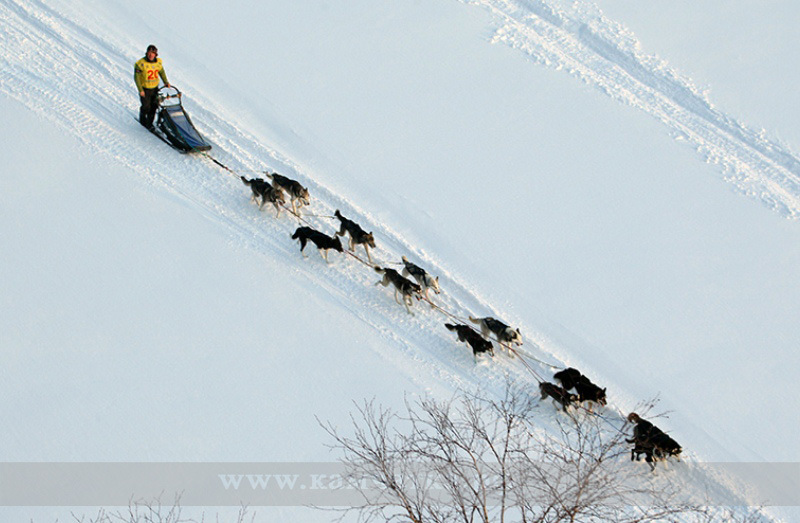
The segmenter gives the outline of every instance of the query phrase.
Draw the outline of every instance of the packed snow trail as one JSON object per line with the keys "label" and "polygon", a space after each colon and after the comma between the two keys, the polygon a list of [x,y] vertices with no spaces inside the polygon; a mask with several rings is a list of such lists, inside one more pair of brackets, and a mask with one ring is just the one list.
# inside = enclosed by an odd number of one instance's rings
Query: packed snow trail
{"label": "packed snow trail", "polygon": [[[432,376],[457,388],[479,384],[487,391],[501,391],[508,377],[537,389],[528,368],[499,354],[488,364],[474,365],[472,353],[441,325],[447,320],[420,301],[411,317],[394,301],[391,289],[375,288],[377,274],[346,257],[331,253],[332,264],[327,265],[311,250],[309,259],[300,258],[298,245],[289,238],[297,223],[288,213],[275,220],[270,210],[260,212],[249,202],[250,192],[239,180],[198,155],[179,155],[138,126],[131,117],[137,111],[132,79],[132,65],[136,57],[123,49],[136,49],[132,42],[87,18],[83,27],[72,18],[38,0],[3,0],[0,4],[0,45],[0,90],[38,114],[53,121],[94,150],[117,161],[160,190],[178,196],[212,222],[226,229],[235,243],[262,254],[285,275],[304,278],[372,329],[386,342],[383,356],[390,361],[414,362],[413,375],[421,380]],[[319,184],[303,164],[262,143],[224,118],[225,112],[190,86],[180,85],[187,94],[186,106],[202,134],[214,145],[213,154],[223,164],[248,173],[270,168],[308,185],[313,200],[310,213],[329,216],[336,209],[375,233],[379,245],[372,255],[379,266],[399,262],[402,253],[440,277],[443,294],[432,300],[458,317],[487,314],[507,320],[526,334],[525,352],[564,367],[565,350],[549,341],[537,326],[504,314],[436,262],[433,254],[419,251],[380,221],[331,188]],[[332,223],[316,217],[311,221],[322,231],[333,231]],[[549,365],[536,362],[534,372],[547,377],[553,374]],[[543,408],[543,429],[553,425]],[[610,394],[620,399],[625,391]]]}
{"label": "packed snow trail", "polygon": [[[451,384],[463,384],[465,373],[480,377],[479,382],[501,386],[507,373],[526,380],[527,370],[499,357],[492,367],[474,366],[472,354],[442,327],[446,319],[422,303],[415,305],[415,316],[409,316],[403,307],[397,305],[390,290],[373,286],[379,276],[346,256],[331,253],[332,264],[327,265],[309,248],[309,259],[300,258],[298,244],[289,238],[299,222],[284,212],[277,221],[269,207],[262,212],[249,202],[250,190],[236,177],[199,155],[180,155],[154,138],[133,120],[137,108],[132,79],[132,65],[136,57],[120,50],[128,46],[120,35],[100,37],[100,29],[88,30],[42,2],[8,0],[0,4],[0,17],[4,22],[0,37],[5,52],[0,56],[0,89],[38,114],[52,120],[92,148],[137,172],[149,183],[178,195],[202,212],[206,218],[227,228],[235,243],[269,256],[289,274],[300,274],[331,295],[363,322],[370,325],[387,340],[387,358],[397,359],[396,347],[402,347],[406,356],[426,366],[433,375]],[[210,153],[225,165],[251,174],[268,168],[299,180],[311,190],[312,206],[306,212],[330,216],[337,209],[375,233],[379,246],[373,253],[374,262],[382,266],[400,262],[400,254],[406,254],[438,276],[445,292],[437,303],[463,317],[481,311],[500,317],[507,316],[493,309],[488,302],[460,284],[432,260],[431,256],[410,246],[399,235],[331,189],[321,185],[298,163],[261,143],[220,116],[223,112],[189,86],[181,86],[186,94],[184,102],[199,130],[215,148]],[[540,351],[547,343],[533,327],[520,323],[528,336],[528,350],[549,361],[560,363],[553,355]],[[333,233],[334,222],[314,217],[311,221],[320,230]]]}
{"label": "packed snow trail", "polygon": [[727,180],[743,193],[762,202],[785,217],[796,219],[800,216],[800,159],[786,146],[768,139],[763,131],[758,132],[715,109],[703,93],[687,79],[682,77],[663,61],[640,51],[638,41],[629,30],[603,16],[594,4],[561,0],[461,0],[466,3],[486,8],[500,21],[492,42],[501,42],[526,54],[536,63],[566,71],[617,100],[643,111],[665,124],[677,139],[688,141],[708,162],[720,165]]}

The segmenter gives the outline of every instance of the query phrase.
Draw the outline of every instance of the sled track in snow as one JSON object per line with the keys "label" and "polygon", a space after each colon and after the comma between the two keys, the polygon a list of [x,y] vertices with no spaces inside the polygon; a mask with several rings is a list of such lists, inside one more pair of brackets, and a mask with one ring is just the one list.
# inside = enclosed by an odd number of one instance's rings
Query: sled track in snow
{"label": "sled track in snow", "polygon": [[[278,220],[268,208],[262,213],[248,201],[251,192],[236,178],[200,156],[180,155],[139,127],[130,117],[137,109],[132,83],[132,63],[139,57],[122,50],[136,47],[121,36],[111,36],[99,21],[97,27],[75,25],[67,16],[37,0],[0,0],[0,90],[35,112],[51,120],[90,147],[128,167],[149,184],[179,196],[212,221],[226,228],[235,243],[265,255],[266,262],[282,272],[307,279],[359,319],[373,328],[388,342],[382,356],[389,360],[411,359],[426,371],[418,380],[431,376],[457,386],[479,383],[490,391],[501,391],[507,376],[536,385],[525,366],[498,355],[491,365],[474,365],[471,353],[441,325],[448,319],[419,302],[412,317],[394,301],[390,290],[374,286],[379,276],[348,257],[331,253],[333,264],[327,265],[313,252],[307,261],[300,258],[297,244],[288,238],[298,222],[285,212]],[[313,214],[331,215],[336,208],[376,233],[380,247],[372,252],[378,265],[398,262],[401,254],[408,254],[439,275],[444,293],[433,301],[462,318],[481,310],[504,319],[508,317],[434,262],[433,257],[415,249],[399,235],[330,187],[320,185],[300,163],[265,145],[228,121],[214,103],[190,88],[188,109],[202,134],[214,145],[213,155],[225,164],[248,172],[269,168],[298,179],[310,188]],[[562,45],[545,39],[530,26],[553,31],[559,27],[539,16],[536,25],[530,17],[533,11],[519,10],[520,23],[511,18],[498,35],[508,34],[515,45],[544,45],[552,53]],[[534,325],[508,318],[526,333],[526,350],[560,365],[554,349]],[[798,190],[793,199],[775,197],[774,207],[795,217]],[[582,71],[588,66],[562,52],[553,57]],[[609,77],[603,83],[609,91],[627,92]],[[318,229],[333,231],[333,223],[314,218]],[[549,367],[536,364],[536,371],[547,377],[553,373]],[[785,173],[777,177],[776,186],[793,179]],[[506,7],[514,4],[488,1],[479,4]],[[584,72],[592,80],[598,75],[589,68]],[[544,3],[535,4],[546,15]],[[603,47],[597,42],[588,50]],[[684,107],[681,111],[697,115]]]}
{"label": "sled track in snow", "polygon": [[757,132],[713,108],[702,92],[659,59],[642,53],[632,33],[598,13],[593,6],[561,0],[460,0],[466,3],[487,8],[500,22],[492,41],[501,42],[528,55],[532,61],[552,68],[564,70],[615,99],[639,109],[664,123],[677,139],[687,141],[709,162],[720,165],[726,179],[741,192],[760,201],[787,218],[800,219],[800,159],[787,147],[766,138],[763,131]]}
{"label": "sled track in snow", "polygon": [[[289,239],[299,221],[284,212],[277,221],[270,206],[261,212],[248,201],[251,192],[239,179],[198,155],[181,155],[156,140],[131,118],[139,110],[132,82],[132,66],[137,56],[121,50],[129,45],[118,36],[98,37],[109,33],[102,27],[82,27],[39,0],[4,0],[0,2],[0,43],[7,52],[0,55],[0,89],[38,114],[53,121],[88,146],[130,168],[149,184],[175,194],[229,231],[233,242],[267,256],[282,271],[307,278],[384,337],[390,349],[383,356],[390,360],[405,356],[421,363],[428,373],[454,385],[475,379],[491,387],[503,384],[507,373],[519,379],[531,379],[524,368],[500,357],[490,366],[474,365],[472,354],[441,325],[449,320],[420,302],[414,306],[415,316],[409,316],[403,307],[395,303],[391,290],[373,286],[380,276],[346,256],[331,253],[332,264],[328,267],[313,251],[307,261],[300,257],[298,243]],[[400,254],[408,254],[438,275],[446,293],[434,299],[440,305],[462,317],[480,310],[499,316],[485,300],[463,286],[404,239],[335,191],[316,182],[305,168],[228,122],[213,103],[191,88],[187,108],[201,133],[214,145],[212,155],[226,165],[248,172],[268,168],[298,179],[311,190],[313,214],[332,215],[336,208],[376,233],[379,248],[373,251],[374,262],[384,266],[400,261]],[[317,229],[332,232],[335,224],[326,219],[310,218]],[[534,347],[538,337],[534,329],[527,329],[529,350],[542,349],[544,342]],[[540,357],[559,363],[552,354],[540,353]],[[545,366],[539,372],[550,372]]]}

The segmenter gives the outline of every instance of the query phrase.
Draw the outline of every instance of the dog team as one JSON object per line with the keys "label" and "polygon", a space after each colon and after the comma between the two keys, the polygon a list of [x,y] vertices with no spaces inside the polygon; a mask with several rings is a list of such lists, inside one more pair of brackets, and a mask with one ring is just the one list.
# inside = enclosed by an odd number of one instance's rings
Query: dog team
{"label": "dog team", "polygon": [[[375,285],[393,286],[395,302],[403,305],[410,315],[414,299],[430,301],[429,291],[440,294],[439,280],[403,255],[401,259],[403,268],[399,271],[389,267],[372,266],[382,277]],[[313,243],[327,263],[328,252],[332,250],[343,253],[344,249],[339,237],[349,236],[349,250],[354,251],[358,245],[363,246],[369,265],[373,264],[370,249],[376,248],[374,233],[366,231],[354,221],[346,217],[337,209],[334,214],[340,225],[332,237],[309,226],[299,226],[290,238],[299,241],[301,253],[305,256],[304,250],[309,242]],[[274,205],[277,217],[286,202],[285,193],[289,195],[293,213],[299,217],[301,208],[310,204],[309,190],[299,182],[277,173],[264,172],[271,182],[260,178],[249,179],[240,175],[241,181],[252,190],[251,200],[257,202],[261,211],[267,203]],[[507,346],[522,344],[522,336],[519,329],[514,329],[501,321],[491,317],[475,318],[470,316],[469,321],[480,326],[480,334],[468,325],[445,324],[448,329],[457,332],[458,340],[466,343],[473,351],[474,358],[483,353],[494,355],[492,344],[487,338],[492,333],[498,342]]]}
{"label": "dog team", "polygon": [[[358,245],[364,248],[369,265],[373,264],[369,248],[377,248],[373,233],[366,231],[354,221],[347,218],[337,209],[333,215],[340,223],[339,230],[330,236],[311,227],[301,226],[296,229],[291,238],[300,242],[301,253],[305,256],[304,250],[309,242],[313,243],[325,260],[329,263],[328,252],[332,250],[343,253],[344,249],[339,237],[349,236],[349,250],[354,252]],[[241,181],[250,188],[252,193],[251,200],[257,202],[261,211],[268,202],[276,209],[276,218],[280,213],[281,208],[286,202],[285,192],[289,196],[293,214],[299,217],[301,208],[310,204],[309,190],[297,181],[277,173],[264,172],[271,182],[260,178],[249,179],[240,175]],[[384,277],[376,283],[386,287],[390,285],[394,287],[396,301],[403,304],[411,315],[412,298],[429,300],[428,292],[431,288],[436,294],[440,293],[438,279],[431,276],[423,269],[402,256],[403,267],[402,274],[394,269],[374,266],[375,271]],[[402,301],[398,301],[398,296],[402,297]],[[411,281],[408,277],[413,278],[416,282]]]}
{"label": "dog team", "polygon": [[[372,266],[383,277],[374,285],[393,286],[395,302],[405,306],[407,313],[412,314],[413,299],[430,301],[428,291],[432,289],[437,295],[441,293],[438,277],[433,277],[422,268],[402,256],[402,272],[386,267]],[[588,403],[591,413],[595,404],[607,405],[606,389],[598,387],[575,368],[567,368],[555,373],[553,377],[559,384],[542,381],[539,386],[541,399],[551,398],[566,412],[570,406]],[[510,356],[513,352],[512,345],[521,346],[523,342],[520,330],[492,317],[474,318],[469,315],[469,322],[479,326],[480,333],[469,325],[445,323],[447,329],[456,333],[458,341],[466,344],[472,351],[475,362],[481,354],[495,355],[489,334],[494,335],[495,341],[507,348]],[[369,248],[377,248],[373,232],[367,232],[354,221],[343,216],[337,208],[333,216],[340,222],[339,230],[332,236],[306,226],[299,226],[290,238],[299,241],[302,255],[308,242],[313,243],[327,263],[329,250],[344,252],[339,236],[349,236],[349,250],[353,252],[358,245],[363,246],[370,266],[372,262]],[[289,195],[292,212],[299,217],[301,208],[310,205],[309,190],[297,181],[276,173],[265,173],[272,183],[260,178],[248,179],[240,175],[241,181],[252,190],[251,200],[257,202],[260,211],[269,202],[276,209],[276,217],[280,215],[280,208],[286,204],[285,193]],[[656,461],[662,461],[671,456],[679,459],[683,449],[677,442],[650,422],[643,419],[636,413],[631,413],[626,419],[635,425],[632,438],[625,441],[634,444],[631,454],[631,460],[639,461],[639,456],[643,455],[653,471]]]}

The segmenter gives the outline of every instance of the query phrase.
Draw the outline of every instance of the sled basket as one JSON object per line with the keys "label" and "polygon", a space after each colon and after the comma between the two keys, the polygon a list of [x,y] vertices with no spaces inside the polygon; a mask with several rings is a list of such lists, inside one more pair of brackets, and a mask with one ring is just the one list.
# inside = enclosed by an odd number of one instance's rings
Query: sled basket
{"label": "sled basket", "polygon": [[206,151],[211,149],[211,145],[207,143],[194,126],[189,116],[185,111],[181,102],[181,92],[173,86],[163,87],[159,90],[159,105],[157,125],[168,141],[176,148],[184,152]]}

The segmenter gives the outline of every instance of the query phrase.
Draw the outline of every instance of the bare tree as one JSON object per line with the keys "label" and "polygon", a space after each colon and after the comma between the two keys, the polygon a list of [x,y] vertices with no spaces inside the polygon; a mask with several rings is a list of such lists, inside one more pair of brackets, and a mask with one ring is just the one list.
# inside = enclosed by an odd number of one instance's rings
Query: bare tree
{"label": "bare tree", "polygon": [[[126,510],[110,511],[104,508],[100,508],[95,516],[77,515],[73,513],[72,516],[75,523],[204,523],[206,517],[202,514],[199,520],[191,518],[184,517],[179,495],[177,495],[171,504],[163,505],[160,498],[152,500],[131,500]],[[255,523],[255,513],[248,518],[248,508],[243,506],[238,510],[233,523]],[[214,521],[220,523],[219,514]]]}
{"label": "bare tree", "polygon": [[361,521],[460,522],[607,522],[633,523],[650,521],[713,520],[715,512],[683,500],[680,488],[666,478],[653,475],[648,468],[629,463],[629,448],[625,443],[624,420],[618,420],[618,426],[599,415],[580,410],[555,414],[555,429],[544,430],[536,424],[538,399],[509,384],[502,399],[490,399],[480,394],[463,394],[451,401],[437,401],[429,398],[406,404],[402,414],[366,401],[351,415],[352,435],[345,435],[329,423],[321,423],[334,442],[330,446],[341,453],[347,482],[360,493],[362,502],[345,510],[343,516],[356,511]]}

